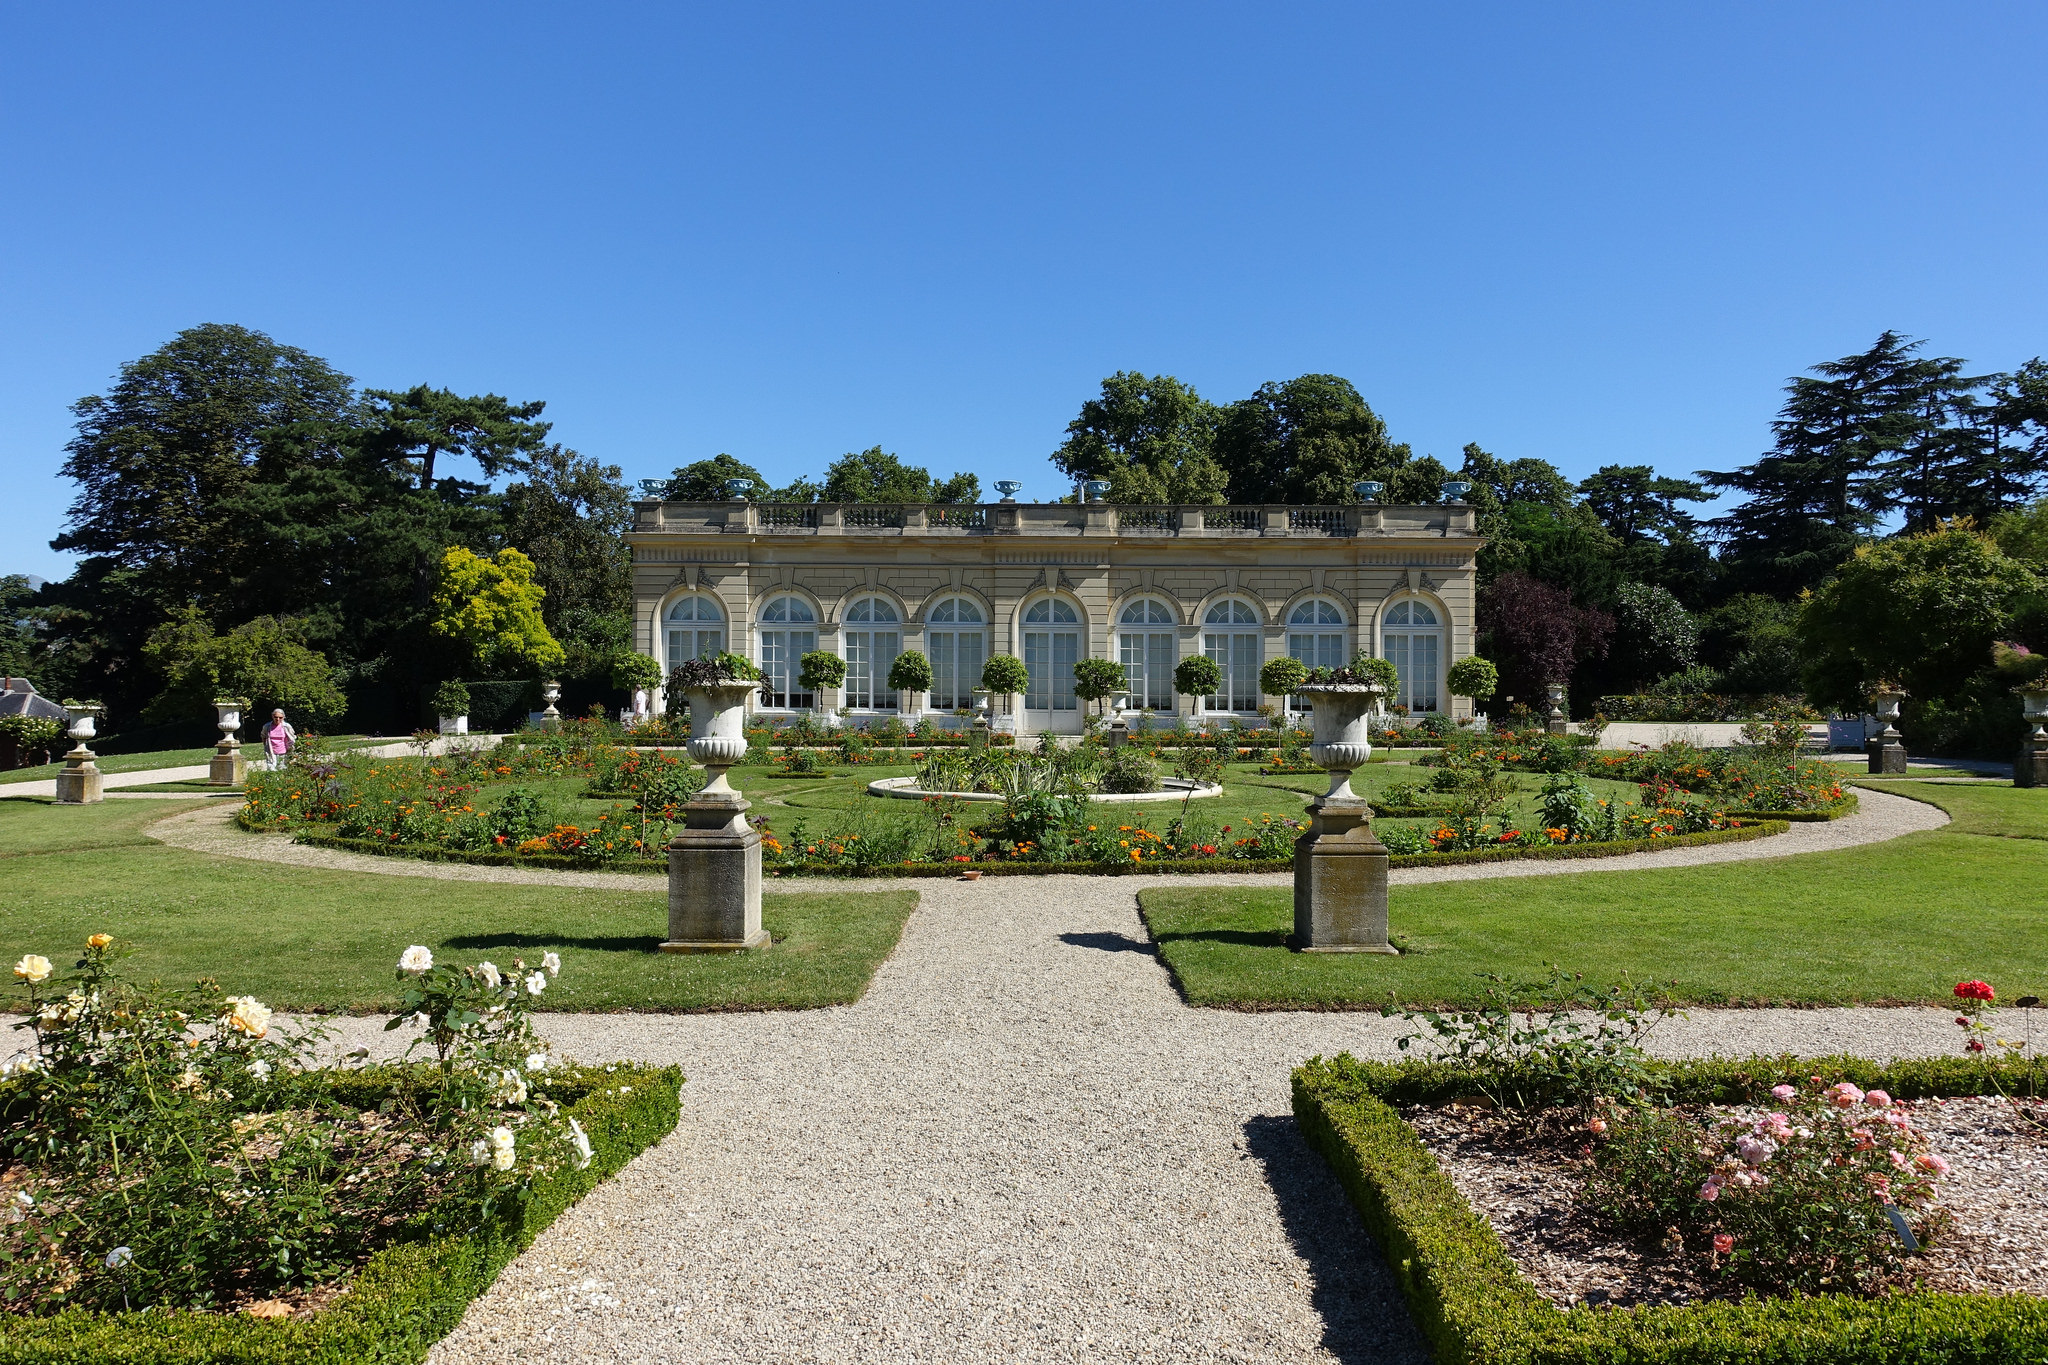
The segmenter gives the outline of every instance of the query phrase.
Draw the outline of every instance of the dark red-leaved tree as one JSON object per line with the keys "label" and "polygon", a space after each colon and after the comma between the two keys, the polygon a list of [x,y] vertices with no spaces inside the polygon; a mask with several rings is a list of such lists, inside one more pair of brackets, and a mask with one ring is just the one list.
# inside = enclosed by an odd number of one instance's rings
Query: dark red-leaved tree
{"label": "dark red-leaved tree", "polygon": [[1616,622],[1607,612],[1577,605],[1568,591],[1517,571],[1500,574],[1480,595],[1477,622],[1480,633],[1491,638],[1486,650],[1501,672],[1500,696],[1512,696],[1539,709],[1548,683],[1563,680],[1568,686],[1579,663],[1605,657]]}

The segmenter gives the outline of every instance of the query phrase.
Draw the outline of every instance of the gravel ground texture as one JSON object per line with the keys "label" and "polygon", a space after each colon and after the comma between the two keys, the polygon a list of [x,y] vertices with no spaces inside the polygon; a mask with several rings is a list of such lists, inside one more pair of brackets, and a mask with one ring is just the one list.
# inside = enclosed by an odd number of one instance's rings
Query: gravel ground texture
{"label": "gravel ground texture", "polygon": [[[1793,824],[1786,833],[1744,843],[1698,846],[1599,859],[1542,861],[1535,860],[1397,869],[1389,875],[1394,886],[1440,881],[1657,869],[1790,856],[1858,846],[1944,826],[1950,818],[1937,807],[1896,794],[1860,789],[1858,811],[1839,820]],[[185,812],[150,826],[149,834],[167,844],[209,854],[339,870],[448,879],[627,889],[648,887],[653,873],[586,872],[430,862],[294,844],[283,835],[250,833],[232,825],[233,808],[224,805]],[[834,879],[786,879],[776,884],[793,887],[826,883],[849,888],[895,886],[922,888],[932,885],[930,879],[870,880]],[[1291,873],[1252,874],[1236,880],[1241,884],[1275,886],[1289,884]],[[1161,881],[1167,885],[1220,884],[1220,877],[1173,876]],[[1017,890],[1042,880],[1008,882]]]}
{"label": "gravel ground texture", "polygon": [[[1404,1025],[1375,1015],[1205,1012],[1183,1007],[1153,954],[1135,909],[1139,878],[926,881],[900,947],[855,1006],[796,1013],[676,1016],[542,1015],[539,1025],[563,1054],[591,1062],[638,1059],[679,1064],[688,1076],[679,1131],[570,1211],[503,1275],[431,1357],[437,1365],[491,1361],[1424,1361],[1429,1359],[1379,1255],[1325,1164],[1305,1146],[1289,1114],[1288,1069],[1304,1057],[1345,1051],[1391,1059]],[[1653,1046],[1672,1055],[1786,1050],[1892,1056],[1950,1051],[1956,1031],[1943,1010],[1697,1011],[1652,1035]],[[395,1046],[376,1019],[340,1019],[338,1048]]]}
{"label": "gravel ground texture", "polygon": [[[1561,1306],[1585,1301],[1625,1306],[1740,1296],[1710,1273],[1702,1244],[1666,1249],[1653,1242],[1619,1238],[1578,1211],[1586,1134],[1577,1128],[1530,1125],[1515,1118],[1468,1107],[1443,1106],[1403,1109],[1462,1195],[1488,1220],[1518,1265],[1539,1291]],[[1942,1291],[2041,1294],[2048,1289],[2048,1104],[1983,1097],[1913,1102],[1901,1106],[1952,1169],[1936,1186],[1938,1203],[1950,1220],[1918,1255],[1908,1258],[1905,1286]]]}

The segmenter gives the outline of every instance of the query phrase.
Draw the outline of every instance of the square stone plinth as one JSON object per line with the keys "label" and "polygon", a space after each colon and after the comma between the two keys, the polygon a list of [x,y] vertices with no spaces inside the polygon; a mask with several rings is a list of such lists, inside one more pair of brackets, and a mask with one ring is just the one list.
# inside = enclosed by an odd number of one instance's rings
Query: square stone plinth
{"label": "square stone plinth", "polygon": [[55,803],[60,804],[88,804],[104,801],[103,776],[95,763],[87,762],[80,765],[67,767],[58,773],[55,780]]}
{"label": "square stone plinth", "polygon": [[2021,748],[2015,759],[2013,777],[2014,787],[2048,788],[2048,745],[2035,745],[2030,742]]}
{"label": "square stone plinth", "polygon": [[1294,931],[1289,945],[1298,951],[1398,954],[1388,939],[1388,852],[1371,831],[1369,805],[1361,801],[1337,802],[1320,799],[1312,805],[1310,827],[1296,842],[1294,866]]}
{"label": "square stone plinth", "polygon": [[232,752],[218,753],[211,759],[209,765],[208,784],[212,786],[231,787],[242,785],[246,779],[246,760],[238,747]]}
{"label": "square stone plinth", "polygon": [[761,925],[762,859],[760,834],[745,822],[746,803],[691,803],[684,805],[686,827],[676,833],[669,846],[669,918],[667,939],[660,946],[663,953],[739,952],[767,947],[771,938]]}
{"label": "square stone plinth", "polygon": [[1896,740],[1888,743],[1880,740],[1874,740],[1867,746],[1868,768],[1869,775],[1903,775],[1908,771],[1906,750],[1904,745]]}

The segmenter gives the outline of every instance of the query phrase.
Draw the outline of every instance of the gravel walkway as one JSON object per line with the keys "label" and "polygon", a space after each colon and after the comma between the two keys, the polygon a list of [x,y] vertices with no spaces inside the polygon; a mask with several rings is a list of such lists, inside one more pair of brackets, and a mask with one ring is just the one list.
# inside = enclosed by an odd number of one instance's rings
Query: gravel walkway
{"label": "gravel walkway", "polygon": [[[857,1005],[794,1014],[544,1016],[543,1027],[564,1053],[588,1061],[640,1059],[678,1063],[689,1077],[679,1131],[569,1212],[502,1276],[431,1357],[435,1365],[505,1361],[1424,1361],[1429,1358],[1376,1251],[1323,1162],[1306,1148],[1289,1116],[1287,1069],[1305,1056],[1342,1050],[1391,1058],[1401,1025],[1374,1015],[1202,1012],[1181,1005],[1137,918],[1134,880],[1071,876],[1019,882],[926,882],[902,943]],[[1701,1011],[1656,1037],[1669,1054],[1849,1050],[1880,1056],[1951,1051],[1955,1030],[1942,1010]],[[390,1047],[377,1019],[345,1019],[340,1046]]]}
{"label": "gravel walkway", "polygon": [[[1939,808],[1895,794],[1862,789],[1857,812],[1836,822],[1794,823],[1786,834],[1740,843],[1701,846],[1603,859],[1539,861],[1528,860],[1446,867],[1396,869],[1389,878],[1394,886],[1442,881],[1656,869],[1789,856],[1858,846],[1942,826],[1950,818]],[[233,809],[221,805],[180,813],[150,826],[149,833],[167,844],[209,854],[355,872],[461,880],[645,890],[654,874],[561,871],[427,862],[294,844],[281,835],[253,835],[231,824]],[[927,878],[831,883],[875,889],[890,886],[925,888],[933,884]],[[1247,876],[1246,884],[1283,885],[1291,874],[1275,873]],[[1199,879],[1170,875],[1159,884],[1186,885]],[[808,879],[786,883],[791,886],[823,884]],[[1131,878],[1119,878],[1119,885],[1133,886]]]}

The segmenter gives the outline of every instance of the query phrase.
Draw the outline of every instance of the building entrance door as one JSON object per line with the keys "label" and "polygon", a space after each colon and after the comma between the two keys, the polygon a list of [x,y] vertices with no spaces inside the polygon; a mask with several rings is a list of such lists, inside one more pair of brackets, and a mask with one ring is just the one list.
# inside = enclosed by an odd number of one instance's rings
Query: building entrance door
{"label": "building entrance door", "polygon": [[1080,633],[1077,613],[1071,605],[1058,599],[1043,599],[1025,611],[1022,630],[1023,656],[1029,676],[1023,723],[1026,732],[1082,733],[1083,722],[1074,688],[1074,668],[1080,656]]}

